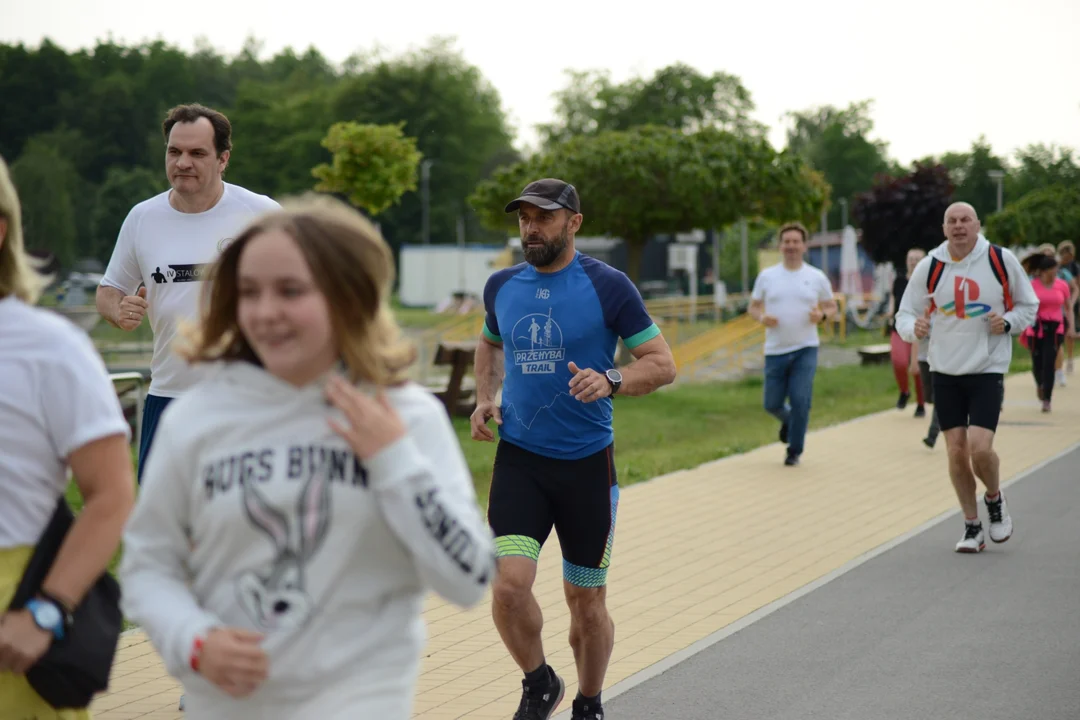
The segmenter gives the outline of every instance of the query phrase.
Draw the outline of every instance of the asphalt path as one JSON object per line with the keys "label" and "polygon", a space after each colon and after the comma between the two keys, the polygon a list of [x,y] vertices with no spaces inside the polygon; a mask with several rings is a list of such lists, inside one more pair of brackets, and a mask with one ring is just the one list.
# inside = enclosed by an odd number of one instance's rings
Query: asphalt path
{"label": "asphalt path", "polygon": [[[1005,493],[1016,526],[1013,538],[1000,546],[988,540],[985,552],[965,556],[952,551],[963,530],[959,513],[936,520],[891,547],[855,563],[808,592],[781,601],[698,645],[703,648],[668,668],[652,667],[612,688],[604,697],[606,720],[809,720],[892,720],[941,719],[1003,720],[1080,718],[1080,450],[1080,446],[1006,485]],[[882,496],[881,513],[889,513],[887,495]]]}

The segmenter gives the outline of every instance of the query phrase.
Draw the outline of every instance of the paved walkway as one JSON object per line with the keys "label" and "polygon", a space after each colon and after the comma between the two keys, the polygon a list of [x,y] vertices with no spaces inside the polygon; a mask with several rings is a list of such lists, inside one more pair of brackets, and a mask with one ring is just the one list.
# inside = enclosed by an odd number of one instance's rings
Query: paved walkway
{"label": "paved walkway", "polygon": [[[613,686],[671,656],[955,507],[955,500],[946,472],[943,442],[933,452],[920,444],[928,423],[908,411],[891,410],[811,433],[801,467],[784,468],[778,444],[631,486],[622,495],[610,581],[610,607],[616,623],[616,644],[605,687]],[[520,673],[505,651],[491,622],[489,602],[465,613],[432,598],[425,609],[429,638],[413,716],[427,720],[467,718],[508,720],[513,714],[520,692]],[[1080,436],[1080,389],[1056,390],[1054,413],[1040,414],[1029,373],[1007,380],[1006,405],[997,441],[1003,478],[1009,478],[1073,445]],[[175,709],[179,692],[141,632],[125,636],[114,671],[113,692],[98,699],[93,708],[98,720],[183,717]],[[566,707],[576,691],[555,535],[541,555],[536,592],[545,617],[544,638],[548,661],[568,680]]]}

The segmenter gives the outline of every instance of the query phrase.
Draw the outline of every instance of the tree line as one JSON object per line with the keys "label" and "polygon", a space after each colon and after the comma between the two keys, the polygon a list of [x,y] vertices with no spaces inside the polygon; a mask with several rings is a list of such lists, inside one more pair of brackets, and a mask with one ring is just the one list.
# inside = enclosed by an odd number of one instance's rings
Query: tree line
{"label": "tree line", "polygon": [[[132,205],[166,188],[160,123],[167,108],[182,102],[201,102],[226,112],[234,126],[234,150],[226,179],[275,198],[312,189],[338,193],[377,217],[390,244],[455,242],[462,223],[470,240],[501,242],[512,223],[501,207],[529,178],[560,174],[584,189],[585,234],[617,234],[628,242],[631,276],[636,276],[644,243],[653,236],[701,228],[724,229],[745,218],[758,238],[784,220],[799,219],[815,230],[824,209],[832,230],[844,220],[863,227],[864,241],[876,259],[892,259],[926,227],[907,232],[881,231],[948,198],[971,202],[1008,245],[1065,232],[1080,237],[1073,201],[1080,174],[1071,149],[1032,145],[1009,158],[999,157],[981,137],[967,150],[923,159],[908,168],[889,157],[887,143],[874,137],[871,101],[790,112],[785,148],[778,150],[766,141],[767,128],[753,119],[753,96],[737,76],[721,72],[706,74],[681,63],[619,83],[602,71],[571,71],[557,97],[553,121],[540,127],[541,149],[525,158],[518,153],[499,93],[447,38],[435,38],[422,48],[391,57],[375,52],[356,55],[336,67],[312,47],[301,53],[288,49],[262,60],[260,43],[251,38],[239,54],[229,58],[200,42],[190,54],[160,41],[124,47],[109,40],[69,53],[46,40],[35,48],[0,44],[0,96],[6,99],[0,118],[0,153],[10,162],[23,201],[28,245],[53,254],[68,269],[80,258],[107,260],[124,216]],[[355,158],[375,151],[395,158],[386,176],[366,176]],[[1003,170],[1005,209],[995,215],[998,190],[992,171]]]}
{"label": "tree line", "polygon": [[[28,245],[54,253],[65,267],[84,257],[107,260],[125,214],[133,204],[165,189],[163,119],[167,109],[179,103],[200,102],[225,112],[233,125],[234,148],[225,179],[276,198],[315,188],[314,168],[333,159],[323,142],[332,124],[345,120],[381,125],[403,124],[421,154],[430,160],[430,235],[433,243],[453,240],[459,217],[472,224],[469,234],[483,233],[465,199],[494,168],[518,158],[498,93],[476,68],[468,64],[447,40],[435,39],[423,48],[393,58],[374,53],[355,56],[336,68],[313,47],[302,53],[287,49],[268,59],[260,59],[260,45],[253,39],[231,59],[202,44],[189,54],[160,41],[125,47],[110,41],[70,53],[45,40],[38,48],[0,44],[0,95],[6,102],[0,117],[0,153],[9,162],[22,199]],[[384,233],[396,245],[421,241],[421,197],[412,191],[378,217]]]}

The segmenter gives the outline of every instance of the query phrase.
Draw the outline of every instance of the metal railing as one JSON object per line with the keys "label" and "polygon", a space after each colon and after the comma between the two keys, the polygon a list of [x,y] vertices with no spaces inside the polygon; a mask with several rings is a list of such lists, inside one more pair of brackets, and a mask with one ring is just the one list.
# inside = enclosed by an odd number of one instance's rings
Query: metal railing
{"label": "metal railing", "polygon": [[140,372],[121,372],[119,373],[110,373],[110,378],[117,396],[121,403],[131,393],[135,393],[135,418],[133,438],[135,447],[139,447],[141,443],[141,436],[142,420],[145,402],[147,378]]}
{"label": "metal railing", "polygon": [[680,296],[657,297],[645,301],[646,309],[658,324],[662,321],[677,321],[696,322],[700,320],[720,321],[726,314],[739,314],[749,300],[749,293],[735,293],[727,295],[724,307],[717,306],[713,295],[700,295],[696,297]]}
{"label": "metal railing", "polygon": [[746,313],[713,328],[683,343],[673,346],[673,354],[680,379],[691,379],[703,366],[727,362],[743,352],[764,342],[764,328]]}

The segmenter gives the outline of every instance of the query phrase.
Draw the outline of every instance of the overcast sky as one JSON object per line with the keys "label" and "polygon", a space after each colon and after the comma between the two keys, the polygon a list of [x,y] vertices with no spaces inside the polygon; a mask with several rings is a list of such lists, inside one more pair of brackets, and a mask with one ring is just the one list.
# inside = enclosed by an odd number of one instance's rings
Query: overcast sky
{"label": "overcast sky", "polygon": [[521,145],[535,142],[535,124],[551,119],[554,92],[565,84],[564,69],[607,68],[618,81],[681,61],[706,73],[721,69],[739,76],[754,97],[757,118],[771,127],[773,143],[783,146],[783,113],[824,104],[842,105],[868,98],[874,99],[875,135],[889,143],[890,154],[904,163],[926,155],[966,149],[983,134],[1000,154],[1037,142],[1080,148],[1080,0],[909,0],[903,3],[842,0],[748,2],[669,0],[652,3],[581,0],[574,2],[499,3],[489,0],[375,2],[318,0],[284,3],[250,0],[194,0],[167,3],[145,0],[0,0],[0,41],[37,45],[44,36],[69,49],[88,47],[109,36],[125,44],[160,38],[189,50],[200,35],[225,54],[236,53],[250,34],[263,41],[266,57],[289,45],[300,51],[314,44],[332,63],[379,45],[394,53],[424,44],[433,35],[452,35],[468,60],[480,68],[498,90]]}

